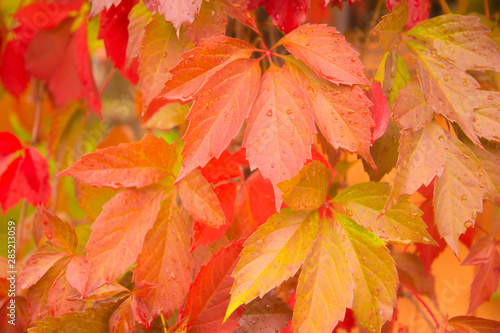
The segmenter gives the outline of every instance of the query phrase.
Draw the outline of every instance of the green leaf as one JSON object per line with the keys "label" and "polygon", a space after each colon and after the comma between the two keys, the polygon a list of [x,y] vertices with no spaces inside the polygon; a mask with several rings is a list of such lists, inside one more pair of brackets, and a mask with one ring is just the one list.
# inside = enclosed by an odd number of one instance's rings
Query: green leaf
{"label": "green leaf", "polygon": [[462,70],[477,70],[482,71],[487,70],[500,71],[500,56],[496,49],[498,45],[488,37],[490,30],[485,26],[479,23],[480,19],[479,17],[448,14],[440,16],[424,21],[408,32],[408,34],[421,40],[426,42],[438,55]]}
{"label": "green leaf", "polygon": [[465,133],[476,145],[481,146],[475,131],[473,123],[475,118],[474,111],[479,105],[477,95],[478,82],[472,76],[430,53],[425,47],[414,42],[407,42],[408,45],[416,57],[416,68],[423,92],[428,103],[435,112],[456,123],[460,126]]}
{"label": "green leaf", "polygon": [[392,51],[393,49],[397,48],[401,40],[400,34],[403,29],[405,25],[406,20],[408,16],[408,5],[405,1],[401,1],[403,2],[398,3],[392,8],[392,12],[382,17],[382,21],[377,24],[370,33],[377,35],[383,48],[384,48],[386,52]]}
{"label": "green leaf", "polygon": [[318,161],[313,161],[304,166],[297,175],[290,179],[282,182],[278,184],[278,188],[282,191],[282,196],[283,202],[289,206],[294,210],[312,210],[318,208],[325,202],[331,174],[327,167],[322,163]]}
{"label": "green leaf", "polygon": [[460,235],[465,232],[467,228],[473,226],[478,212],[482,212],[483,202],[483,197],[488,181],[485,176],[485,172],[479,159],[462,143],[457,139],[454,138],[448,150],[446,150],[446,163],[442,174],[436,178],[433,201],[436,225],[440,234],[446,241],[458,257],[458,239]]}
{"label": "green leaf", "polygon": [[385,241],[391,241],[396,243],[407,244],[410,242],[418,242],[422,243],[435,244],[431,236],[426,232],[427,226],[421,218],[422,213],[417,207],[407,200],[403,200],[394,205],[383,215],[378,218],[383,209],[392,188],[387,183],[369,182],[357,184],[346,189],[337,195],[334,200],[340,203],[353,219]]}
{"label": "green leaf", "polygon": [[355,285],[353,304],[353,310],[361,326],[373,332],[380,332],[382,324],[392,318],[393,308],[397,306],[396,292],[398,280],[395,264],[386,247],[384,242],[346,216],[341,214],[335,214],[335,218],[343,227],[342,239],[353,270],[353,277]]}
{"label": "green leaf", "polygon": [[241,254],[241,258],[232,275],[235,279],[231,292],[231,299],[226,314],[226,319],[239,306],[267,293],[271,289],[279,285],[286,279],[294,275],[298,270],[311,250],[318,227],[319,214],[317,210],[310,213],[299,211],[293,211],[288,208],[281,210],[279,215],[275,214],[264,224],[259,227],[245,242],[244,249]]}
{"label": "green leaf", "polygon": [[98,308],[90,308],[85,310],[85,312],[77,312],[67,313],[58,318],[48,317],[43,321],[36,322],[35,327],[28,330],[31,333],[58,333],[62,332],[83,333],[87,333],[91,327],[92,333],[108,333],[109,331],[108,321],[116,307],[116,303],[104,303]]}
{"label": "green leaf", "polygon": [[341,236],[342,232],[340,224],[325,219],[320,222],[320,228],[311,252],[304,264],[299,278],[297,290],[297,299],[294,309],[292,325],[294,332],[332,332],[338,321],[344,318],[346,308],[352,308],[354,285],[352,277],[352,269],[345,251]]}

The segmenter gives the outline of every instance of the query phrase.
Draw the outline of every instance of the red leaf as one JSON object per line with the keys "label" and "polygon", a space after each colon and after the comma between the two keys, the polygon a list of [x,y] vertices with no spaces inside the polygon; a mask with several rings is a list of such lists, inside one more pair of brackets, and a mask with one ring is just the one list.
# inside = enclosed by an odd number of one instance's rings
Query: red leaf
{"label": "red leaf", "polygon": [[180,308],[184,302],[187,291],[192,280],[193,263],[189,252],[189,238],[184,221],[176,204],[172,203],[164,206],[160,211],[152,229],[148,231],[142,251],[138,258],[133,280],[136,284],[145,283],[158,286],[142,299],[150,310],[147,320],[148,327],[160,312],[170,316],[174,310]]}
{"label": "red leaf", "polygon": [[201,172],[204,177],[208,182],[212,184],[216,184],[220,182],[229,180],[237,177],[244,178],[243,172],[240,165],[244,165],[248,166],[248,162],[247,162],[245,157],[246,153],[245,149],[240,149],[232,155],[228,150],[223,151],[221,155],[217,158],[213,157],[202,169]]}
{"label": "red leaf", "polygon": [[26,89],[28,84],[29,78],[24,66],[24,59],[22,55],[19,51],[19,46],[15,47],[20,41],[10,40],[5,46],[3,55],[0,64],[0,78],[5,89],[18,98]]}
{"label": "red leaf", "polygon": [[[3,172],[0,178],[0,205],[4,212],[16,205],[19,200],[25,199],[32,205],[46,204],[50,197],[50,191],[48,165],[44,157],[34,148],[30,147],[24,149],[24,157],[18,157],[14,160],[10,162],[12,155],[9,155],[0,160],[0,172]],[[6,151],[18,148],[16,140],[6,143],[3,148]],[[7,136],[9,140],[13,140],[11,136]]]}
{"label": "red leaf", "polygon": [[[39,281],[51,267],[68,260],[68,255],[64,253],[58,252],[40,252],[32,255],[27,261],[24,268],[19,277],[18,282],[19,287],[23,290],[27,289]],[[65,258],[64,261],[60,259]]]}
{"label": "red leaf", "polygon": [[373,104],[371,108],[372,115],[376,126],[372,129],[373,135],[372,142],[376,140],[382,136],[385,132],[390,118],[390,111],[388,103],[386,98],[382,90],[381,84],[377,81],[374,81],[371,88],[370,93],[370,99]]}
{"label": "red leaf", "polygon": [[126,54],[129,38],[129,33],[128,29],[129,25],[129,20],[128,16],[132,8],[137,2],[137,0],[125,0],[116,6],[110,6],[109,10],[101,11],[99,33],[98,38],[103,39],[107,55],[114,63],[116,67],[121,71],[122,75],[127,77],[128,72],[128,67],[125,62],[126,58]]}
{"label": "red leaf", "polygon": [[192,170],[199,166],[203,167],[212,157],[219,157],[239,131],[253,104],[260,80],[261,70],[258,60],[238,59],[227,65],[212,76],[195,97],[195,101],[187,117],[190,121],[187,131],[183,138],[185,144],[182,153],[183,157],[181,170],[177,179],[181,179]]}
{"label": "red leaf", "polygon": [[228,332],[232,332],[239,326],[238,321],[241,316],[237,311],[230,316],[224,323],[222,323],[226,309],[230,299],[230,289],[235,279],[231,275],[240,253],[242,249],[242,241],[238,242],[234,242],[226,248],[222,248],[218,253],[214,255],[206,266],[202,266],[195,280],[190,287],[188,297],[182,317],[187,319],[187,326],[193,333],[216,332],[223,333]]}
{"label": "red leaf", "polygon": [[[218,228],[214,228],[198,222],[193,223],[193,236],[192,234],[193,242],[190,251],[191,252],[198,246],[202,246],[213,243],[216,240],[221,238],[231,225],[229,224],[223,225]],[[237,184],[233,183],[226,183],[228,184],[223,184],[214,188],[214,192],[219,200],[220,203],[227,221],[232,222],[235,208],[235,202],[237,194]]]}
{"label": "red leaf", "polygon": [[220,36],[205,40],[195,48],[187,52],[182,55],[183,59],[171,70],[172,75],[172,79],[165,83],[165,86],[158,98],[174,101],[186,102],[192,100],[194,95],[199,91],[212,75],[229,63],[240,58],[249,58],[253,52],[258,50],[245,41],[224,36]]}
{"label": "red leaf", "polygon": [[19,139],[14,135],[8,132],[0,132],[0,159],[1,157],[0,163],[3,164],[3,158],[8,155],[18,150],[22,149],[22,145]]}
{"label": "red leaf", "polygon": [[483,264],[480,264],[471,286],[470,299],[470,303],[468,313],[472,312],[484,302],[489,300],[493,294],[497,291],[500,280],[500,253],[495,249],[487,262]]}
{"label": "red leaf", "polygon": [[157,217],[162,197],[163,189],[155,186],[142,189],[127,189],[117,194],[103,207],[103,211],[92,225],[92,233],[85,248],[88,259],[91,263],[87,292],[91,292],[105,283],[111,283],[135,261],[142,248],[146,234],[153,225]]}
{"label": "red leaf", "polygon": [[191,23],[186,24],[183,26],[183,30],[186,36],[196,45],[202,42],[202,40],[216,36],[225,35],[225,28],[227,21],[227,13],[224,4],[220,1],[202,1],[199,13],[196,16],[195,20]]}
{"label": "red leaf", "polygon": [[184,208],[186,209],[196,222],[202,223],[210,227],[215,227],[217,228],[227,223],[227,221],[219,201],[210,185],[206,180],[198,169],[194,169],[179,183],[178,188],[179,194]]}
{"label": "red leaf", "polygon": [[[429,18],[430,12],[430,0],[407,0],[409,13],[408,17],[405,24],[405,29],[411,29],[419,23]],[[386,9],[392,12],[392,7],[402,0],[388,0],[386,3]]]}
{"label": "red leaf", "polygon": [[78,312],[83,311],[86,307],[86,300],[75,299],[68,297],[73,295],[77,292],[70,284],[67,278],[67,267],[61,271],[54,281],[48,292],[47,305],[50,315],[54,317],[59,317],[69,312]]}
{"label": "red leaf", "polygon": [[109,333],[128,333],[134,331],[135,327],[135,318],[133,310],[131,305],[132,301],[132,296],[123,301],[120,305],[112,314],[109,320]]}
{"label": "red leaf", "polygon": [[282,45],[296,58],[303,61],[316,72],[319,76],[327,79],[336,84],[342,83],[349,85],[358,84],[369,85],[370,83],[363,72],[364,67],[358,57],[359,53],[352,49],[344,36],[339,34],[335,28],[324,25],[315,25],[306,24],[294,30],[281,39],[275,46]]}
{"label": "red leaf", "polygon": [[312,113],[307,104],[307,98],[291,73],[287,68],[280,68],[273,65],[262,77],[260,89],[249,116],[243,145],[247,150],[247,157],[252,169],[259,168],[263,176],[270,179],[274,187],[277,211],[281,205],[280,190],[275,186],[280,182],[296,175],[304,164],[306,160],[311,158],[311,145],[313,141],[313,136],[316,132]]}
{"label": "red leaf", "polygon": [[266,10],[272,21],[274,26],[279,27],[283,32],[288,33],[299,26],[306,18],[306,14],[311,5],[310,0],[287,0],[283,1],[265,0],[253,0],[255,7],[255,3],[259,6],[265,6]]}
{"label": "red leaf", "polygon": [[93,111],[100,114],[101,104],[99,94],[95,85],[91,70],[90,58],[88,52],[86,33],[86,22],[82,23],[76,32],[72,34],[71,29],[74,19],[68,18],[55,28],[48,30],[42,30],[35,34],[33,38],[29,43],[25,54],[26,70],[32,75],[45,82],[53,96],[56,105],[61,106],[70,101],[85,97]]}
{"label": "red leaf", "polygon": [[129,187],[144,187],[158,182],[168,176],[172,176],[172,169],[177,159],[177,155],[175,145],[166,143],[163,139],[147,134],[143,138],[140,142],[121,144],[119,146],[106,148],[93,153],[85,154],[79,161],[75,162],[67,169],[61,172],[58,176],[69,176],[79,178],[84,182],[96,186],[107,186],[115,189]]}

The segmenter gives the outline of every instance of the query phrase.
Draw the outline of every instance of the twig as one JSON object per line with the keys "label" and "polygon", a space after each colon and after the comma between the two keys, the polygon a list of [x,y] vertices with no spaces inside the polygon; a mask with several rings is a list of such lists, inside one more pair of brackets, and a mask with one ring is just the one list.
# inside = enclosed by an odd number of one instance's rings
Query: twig
{"label": "twig", "polygon": [[398,308],[394,308],[393,311],[391,322],[390,326],[389,333],[393,333],[394,331],[395,326],[397,318],[397,312]]}
{"label": "twig", "polygon": [[484,0],[484,2],[485,16],[489,19],[490,19],[490,15],[489,6],[488,0]]}
{"label": "twig", "polygon": [[35,115],[34,122],[32,130],[32,135],[30,144],[35,145],[38,141],[39,129],[40,125],[41,111],[42,102],[43,100],[44,84],[43,82],[37,81],[38,83],[35,89],[39,88],[36,94],[35,107]]}
{"label": "twig", "polygon": [[162,323],[164,333],[168,333],[167,328],[166,322],[164,317],[162,313],[160,313],[160,316]]}
{"label": "twig", "polygon": [[[450,14],[451,12],[451,11],[446,2],[446,0],[438,0],[439,3],[442,10],[444,14]],[[486,1],[488,0],[484,0]]]}
{"label": "twig", "polygon": [[422,298],[419,296],[417,292],[410,287],[405,283],[404,282],[400,282],[402,286],[403,286],[420,302],[426,310],[433,320],[436,326],[440,323],[439,322],[432,311]]}
{"label": "twig", "polygon": [[116,71],[116,69],[114,66],[108,73],[99,90],[99,95],[102,96],[105,90],[109,84],[114,75]]}

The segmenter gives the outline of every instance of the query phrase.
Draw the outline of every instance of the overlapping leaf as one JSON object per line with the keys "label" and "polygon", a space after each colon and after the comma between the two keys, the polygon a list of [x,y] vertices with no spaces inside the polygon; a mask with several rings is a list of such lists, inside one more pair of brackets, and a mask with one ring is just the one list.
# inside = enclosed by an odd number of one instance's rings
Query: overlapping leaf
{"label": "overlapping leaf", "polygon": [[448,325],[456,329],[461,331],[468,332],[492,333],[500,329],[500,322],[488,319],[481,318],[472,316],[459,316],[451,318],[448,322]]}
{"label": "overlapping leaf", "polygon": [[475,116],[474,127],[478,135],[492,141],[500,142],[500,92],[479,90],[478,93],[479,104],[478,109],[475,110]]}
{"label": "overlapping leaf", "polygon": [[385,241],[389,241],[406,244],[410,242],[434,243],[431,237],[426,230],[427,226],[421,218],[422,212],[415,206],[407,200],[401,201],[394,205],[382,216],[378,217],[383,209],[391,190],[390,186],[385,183],[372,182],[356,184],[350,187],[338,194],[334,199],[342,205],[350,217]]}
{"label": "overlapping leaf", "polygon": [[354,287],[352,267],[346,253],[341,236],[342,232],[340,224],[332,220],[325,219],[320,222],[320,226],[311,253],[303,264],[297,288],[297,300],[295,305],[292,326],[295,332],[331,332],[338,322],[344,318],[346,308],[352,308]]}
{"label": "overlapping leaf", "polygon": [[129,143],[103,149],[96,152],[84,155],[79,161],[75,162],[67,169],[61,172],[59,176],[70,176],[79,178],[86,183],[95,186],[104,186],[117,189],[127,187],[144,187],[158,182],[168,176],[173,176],[172,170],[177,158],[176,150],[174,145],[167,144],[163,139],[150,135],[145,135],[143,139],[139,142]]}
{"label": "overlapping leaf", "polygon": [[293,313],[288,304],[278,297],[277,297],[268,292],[264,297],[255,299],[247,305],[241,316],[239,323],[242,325],[233,333],[249,333],[257,331],[264,333],[273,333],[286,327]]}
{"label": "overlapping leaf", "polygon": [[427,126],[432,119],[433,115],[433,111],[426,101],[419,84],[416,82],[411,82],[410,84],[400,90],[396,102],[394,103],[392,116],[394,120],[396,120],[401,128],[406,130],[417,131]]}
{"label": "overlapping leaf", "polygon": [[153,14],[158,12],[164,16],[164,20],[171,22],[176,30],[179,30],[183,23],[189,23],[194,21],[195,15],[199,12],[201,4],[203,0],[192,0],[188,1],[182,0],[145,0],[144,2],[146,6]]}
{"label": "overlapping leaf", "polygon": [[262,296],[270,290],[297,272],[311,250],[318,227],[318,212],[314,211],[310,213],[288,209],[283,209],[279,215],[274,215],[246,240],[240,259],[232,275],[235,279],[231,292],[231,299],[226,314],[226,319],[239,306],[252,300],[258,296]]}
{"label": "overlapping leaf", "polygon": [[382,17],[382,21],[377,24],[370,33],[377,35],[379,38],[382,46],[386,52],[390,52],[398,46],[401,40],[401,32],[405,25],[406,21],[408,17],[408,5],[406,1],[401,1],[392,7],[392,12]]}

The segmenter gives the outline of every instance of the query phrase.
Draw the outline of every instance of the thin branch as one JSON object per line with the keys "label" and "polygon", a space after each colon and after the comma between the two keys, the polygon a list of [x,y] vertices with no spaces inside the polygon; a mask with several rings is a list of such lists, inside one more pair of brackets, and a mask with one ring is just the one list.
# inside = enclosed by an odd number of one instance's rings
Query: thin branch
{"label": "thin branch", "polygon": [[162,322],[162,325],[164,333],[165,333],[169,332],[167,331],[167,327],[165,319],[162,313],[160,313],[160,317]]}
{"label": "thin branch", "polygon": [[489,6],[488,0],[484,0],[484,2],[485,16],[489,19],[490,19],[490,15]]}
{"label": "thin branch", "polygon": [[43,98],[44,88],[44,83],[39,81],[37,81],[36,88],[34,89],[37,89],[35,100],[35,113],[34,122],[32,130],[31,142],[30,143],[31,145],[35,145],[38,141],[39,132],[41,115],[41,110]]}
{"label": "thin branch", "polygon": [[451,14],[451,11],[449,7],[446,2],[446,0],[438,0],[439,3],[442,10],[444,14]]}
{"label": "thin branch", "polygon": [[112,79],[116,71],[116,69],[114,66],[108,73],[99,90],[99,94],[101,97]]}
{"label": "thin branch", "polygon": [[423,299],[419,296],[417,292],[410,287],[405,283],[404,282],[400,282],[402,286],[403,286],[419,301],[426,310],[433,320],[436,326],[440,323],[439,322],[432,311]]}

